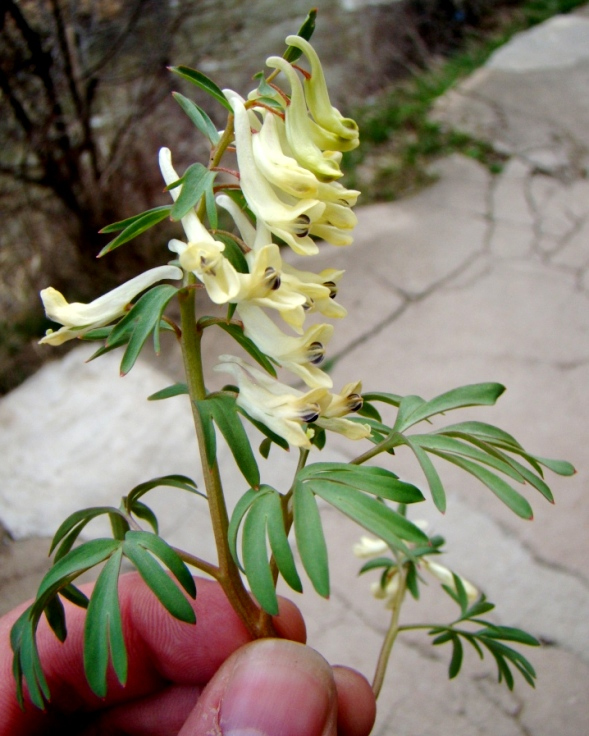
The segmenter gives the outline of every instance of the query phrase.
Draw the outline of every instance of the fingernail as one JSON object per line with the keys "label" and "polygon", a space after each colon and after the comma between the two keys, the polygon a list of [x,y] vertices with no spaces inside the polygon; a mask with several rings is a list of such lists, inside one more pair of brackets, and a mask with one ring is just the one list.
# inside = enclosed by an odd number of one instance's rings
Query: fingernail
{"label": "fingernail", "polygon": [[335,692],[329,667],[320,655],[301,644],[279,640],[264,640],[244,648],[227,685],[220,708],[219,723],[223,736],[301,736],[320,736],[325,733],[326,725],[334,710]]}

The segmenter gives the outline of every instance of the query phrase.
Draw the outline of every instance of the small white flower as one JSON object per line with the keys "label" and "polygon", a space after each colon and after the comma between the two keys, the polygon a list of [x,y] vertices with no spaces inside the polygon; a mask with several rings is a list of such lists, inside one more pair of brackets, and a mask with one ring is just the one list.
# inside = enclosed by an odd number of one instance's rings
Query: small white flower
{"label": "small white flower", "polygon": [[59,345],[69,340],[79,337],[92,330],[109,324],[123,315],[128,304],[141,292],[160,281],[170,279],[174,280],[181,279],[183,275],[182,271],[174,266],[161,266],[145,272],[89,303],[69,303],[61,293],[52,287],[42,290],[40,294],[48,318],[64,326],[57,331],[48,330],[45,336],[39,342],[43,344]]}

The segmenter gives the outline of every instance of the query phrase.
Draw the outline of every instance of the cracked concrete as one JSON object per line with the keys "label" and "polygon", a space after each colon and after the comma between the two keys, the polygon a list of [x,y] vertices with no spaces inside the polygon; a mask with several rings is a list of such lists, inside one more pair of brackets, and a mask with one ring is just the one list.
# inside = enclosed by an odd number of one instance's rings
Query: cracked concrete
{"label": "cracked concrete", "polygon": [[[587,470],[589,371],[589,84],[589,11],[554,19],[511,41],[480,70],[440,102],[435,115],[446,124],[478,135],[511,155],[501,174],[493,176],[478,162],[455,155],[437,162],[438,182],[410,199],[360,208],[356,242],[352,248],[323,248],[313,268],[345,268],[339,298],[353,316],[337,326],[330,353],[336,387],[361,377],[365,389],[432,396],[460,384],[497,380],[509,388],[496,407],[466,413],[505,428],[536,453],[571,460],[580,472],[572,479],[549,476],[556,506],[531,493],[534,522],[520,521],[487,492],[452,468],[439,467],[449,491],[448,511],[443,517],[429,504],[417,513],[448,539],[448,563],[479,586],[498,606],[491,615],[500,623],[522,626],[541,638],[545,646],[529,655],[540,677],[535,691],[519,683],[514,694],[497,686],[492,664],[469,653],[467,670],[454,681],[446,679],[449,651],[431,647],[425,634],[407,633],[397,643],[381,697],[376,736],[581,736],[589,724],[589,607]],[[172,358],[143,359],[124,381],[117,380],[116,355],[83,366],[88,349],[83,346],[59,363],[50,364],[0,403],[2,462],[0,469],[0,522],[21,542],[4,541],[0,579],[3,611],[33,592],[45,566],[46,541],[37,537],[53,531],[67,513],[87,505],[113,503],[134,484],[162,473],[181,472],[198,478],[189,419],[180,413],[181,398],[153,405],[141,400],[180,376]],[[357,527],[330,508],[324,508],[324,521],[331,557],[332,599],[324,602],[306,585],[306,596],[294,596],[308,619],[309,641],[331,661],[353,665],[370,677],[389,615],[368,593],[369,577],[356,578],[351,546],[359,535]],[[212,536],[197,501],[179,492],[169,495],[156,492],[153,504],[162,521],[163,533],[178,544],[210,557]],[[431,581],[418,603],[408,601],[403,620],[448,620],[454,608]],[[275,451],[265,481],[277,485],[294,470],[293,458]],[[419,485],[423,481],[412,458],[400,449],[391,468]],[[221,451],[233,502],[244,486],[226,448]],[[211,338],[209,362],[231,348],[224,334]],[[356,450],[336,437],[329,458],[349,459]]]}

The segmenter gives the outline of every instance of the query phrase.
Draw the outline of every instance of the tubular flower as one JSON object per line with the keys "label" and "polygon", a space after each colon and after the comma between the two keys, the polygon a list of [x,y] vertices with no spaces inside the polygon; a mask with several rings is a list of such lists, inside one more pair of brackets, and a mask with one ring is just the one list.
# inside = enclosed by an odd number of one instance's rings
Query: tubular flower
{"label": "tubular flower", "polygon": [[[290,278],[295,279],[302,284],[299,288],[307,297],[306,308],[308,312],[318,312],[329,318],[344,318],[347,314],[347,310],[335,301],[338,291],[338,283],[345,271],[327,268],[318,274],[311,272],[298,270],[289,264],[283,262],[283,282]],[[316,287],[321,288],[319,292]]]}
{"label": "tubular flower", "polygon": [[313,173],[300,165],[294,158],[285,154],[282,147],[279,128],[284,127],[283,121],[272,113],[267,113],[259,133],[252,138],[253,153],[257,167],[269,182],[281,190],[297,198],[316,198],[319,182]]}
{"label": "tubular flower", "polygon": [[347,414],[358,411],[362,407],[363,401],[360,394],[361,388],[361,381],[345,385],[339,394],[329,394],[322,400],[320,416],[315,423],[324,429],[337,432],[353,440],[368,438],[371,432],[369,425],[356,422],[343,418]]}
{"label": "tubular flower", "polygon": [[389,546],[381,539],[376,539],[366,536],[362,536],[359,542],[353,545],[353,554],[357,557],[361,559],[369,558],[384,554],[389,551]]}
{"label": "tubular flower", "polygon": [[359,135],[358,126],[355,121],[349,118],[344,118],[339,111],[331,105],[327,87],[321,63],[316,52],[308,41],[297,35],[291,35],[286,38],[286,43],[301,50],[309,61],[311,68],[311,76],[304,83],[307,104],[316,123],[324,129],[348,142],[347,147],[335,150],[351,150],[359,145]]}
{"label": "tubular flower", "polygon": [[161,266],[147,271],[87,304],[78,302],[68,303],[63,295],[52,287],[40,291],[47,318],[64,326],[57,331],[49,330],[39,342],[43,344],[59,345],[74,338],[79,337],[96,328],[106,326],[124,314],[127,306],[137,295],[157,282],[168,279],[177,280],[183,277],[182,270],[174,266]]}
{"label": "tubular flower", "polygon": [[[452,571],[443,565],[425,558],[422,558],[421,562],[425,568],[444,585],[456,592],[456,588]],[[477,600],[480,594],[477,588],[470,582],[461,576],[458,576],[464,587],[467,595],[468,601],[472,603]]]}
{"label": "tubular flower", "polygon": [[322,362],[325,351],[325,345],[333,334],[333,326],[325,324],[315,325],[306,330],[302,337],[286,336],[260,308],[242,302],[237,308],[243,322],[245,335],[250,338],[263,353],[275,360],[283,367],[299,376],[311,388],[329,388],[333,385],[330,377],[318,368],[318,364]]}
{"label": "tubular flower", "polygon": [[343,175],[339,166],[340,155],[337,148],[333,148],[323,151],[316,141],[316,126],[310,118],[308,114],[301,82],[296,72],[288,62],[281,57],[269,57],[266,62],[267,66],[278,69],[284,73],[288,80],[291,88],[291,100],[285,115],[286,136],[292,153],[300,164],[314,173],[320,181],[329,182],[339,178]]}
{"label": "tubular flower", "polygon": [[[239,280],[236,270],[232,265],[222,254],[225,247],[224,243],[215,240],[199,220],[195,212],[191,210],[181,220],[185,232],[188,239],[188,244],[173,238],[170,242],[169,249],[178,254],[182,268],[195,274],[200,281],[204,284],[209,296],[214,303],[221,304],[228,302],[239,291]],[[170,149],[162,148],[159,153],[159,163],[163,178],[167,185],[177,181],[179,177],[172,164]],[[175,201],[180,193],[182,187],[176,187],[169,191]]]}
{"label": "tubular flower", "polygon": [[240,359],[229,355],[221,355],[220,363],[213,369],[217,372],[229,373],[236,379],[239,390],[237,404],[253,418],[263,423],[291,445],[309,449],[311,445],[310,439],[305,430],[305,423],[314,421],[319,413],[319,402],[325,393],[325,389],[316,388],[304,393],[279,382],[261,370],[249,365]]}
{"label": "tubular flower", "polygon": [[240,176],[240,183],[243,194],[249,206],[256,216],[264,222],[271,232],[281,238],[292,247],[295,252],[305,255],[311,255],[318,252],[318,248],[309,235],[309,228],[323,213],[325,205],[317,199],[300,199],[293,205],[281,200],[269,182],[262,174],[256,164],[253,153],[252,135],[246,109],[238,96],[229,89],[223,92],[233,108],[235,116],[235,138]]}

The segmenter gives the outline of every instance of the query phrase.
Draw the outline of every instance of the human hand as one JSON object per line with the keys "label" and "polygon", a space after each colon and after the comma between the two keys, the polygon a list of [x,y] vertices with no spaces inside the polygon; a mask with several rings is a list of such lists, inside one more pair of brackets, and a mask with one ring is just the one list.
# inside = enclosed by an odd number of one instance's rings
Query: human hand
{"label": "human hand", "polygon": [[317,653],[305,645],[305,626],[299,611],[291,602],[281,599],[280,615],[273,620],[281,639],[251,640],[246,630],[231,607],[217,583],[203,579],[198,582],[198,597],[193,604],[197,618],[196,627],[180,622],[169,615],[136,573],[121,576],[120,604],[129,657],[129,672],[126,686],[122,688],[111,671],[107,696],[103,701],[92,693],[84,677],[82,652],[85,611],[66,602],[68,629],[66,642],[61,644],[42,618],[38,632],[39,651],[52,696],[45,713],[28,704],[24,712],[18,707],[11,667],[10,628],[25,607],[21,606],[0,619],[0,736],[75,735],[86,736],[206,736],[368,736],[375,719],[375,702],[369,683],[355,671],[342,667],[332,667]]}

